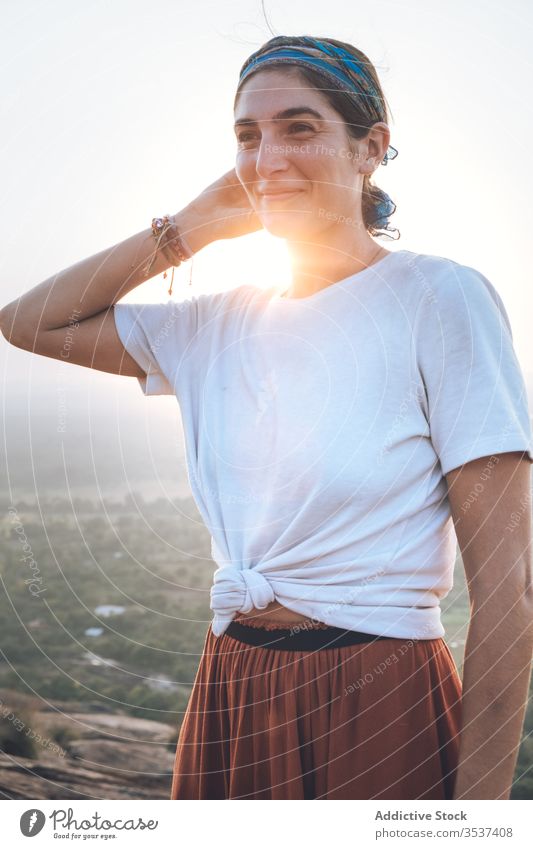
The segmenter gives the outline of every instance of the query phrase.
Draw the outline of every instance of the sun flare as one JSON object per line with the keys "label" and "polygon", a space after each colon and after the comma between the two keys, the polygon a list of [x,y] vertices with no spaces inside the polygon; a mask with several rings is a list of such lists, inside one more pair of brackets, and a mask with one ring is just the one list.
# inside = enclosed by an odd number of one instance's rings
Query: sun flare
{"label": "sun flare", "polygon": [[[172,298],[178,301],[199,294],[225,291],[248,283],[263,288],[278,286],[283,290],[291,283],[291,275],[289,255],[285,241],[275,237],[263,230],[237,239],[221,240],[210,245],[197,254],[192,260],[175,269]],[[171,277],[170,268],[165,279],[161,273],[130,292],[123,300],[127,302],[135,302],[158,303],[167,300]]]}

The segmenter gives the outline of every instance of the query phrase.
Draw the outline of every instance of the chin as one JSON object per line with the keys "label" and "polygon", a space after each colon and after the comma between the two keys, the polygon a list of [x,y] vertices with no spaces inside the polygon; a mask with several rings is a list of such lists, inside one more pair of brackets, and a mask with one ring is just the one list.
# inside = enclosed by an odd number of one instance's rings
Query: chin
{"label": "chin", "polygon": [[304,240],[308,239],[311,233],[309,218],[300,216],[299,214],[280,212],[267,214],[263,212],[258,215],[265,230],[274,236],[287,239],[299,239]]}

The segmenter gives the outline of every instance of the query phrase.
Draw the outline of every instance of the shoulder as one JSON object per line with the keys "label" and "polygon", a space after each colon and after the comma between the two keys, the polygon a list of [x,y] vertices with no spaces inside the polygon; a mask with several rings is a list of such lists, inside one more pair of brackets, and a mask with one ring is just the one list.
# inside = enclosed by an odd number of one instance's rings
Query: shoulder
{"label": "shoulder", "polygon": [[256,299],[264,298],[269,290],[250,284],[243,284],[231,289],[226,289],[218,292],[206,293],[200,293],[194,297],[197,303],[204,304],[215,309],[221,307],[234,307],[243,304],[247,304]]}
{"label": "shoulder", "polygon": [[265,288],[250,284],[242,284],[234,288],[206,295],[204,300],[200,307],[200,316],[209,317],[214,319],[219,318],[227,328],[235,325],[239,328],[244,318],[248,321],[262,315],[269,301],[272,297],[275,287]]}
{"label": "shoulder", "polygon": [[461,315],[479,316],[500,313],[510,328],[509,321],[502,298],[493,282],[479,269],[450,258],[431,254],[418,254],[407,250],[406,265],[410,270],[416,293],[418,312],[423,316],[436,313],[440,315],[451,314],[459,321]]}
{"label": "shoulder", "polygon": [[406,264],[418,282],[420,291],[425,292],[432,290],[441,295],[449,294],[456,295],[464,289],[485,290],[493,296],[499,297],[497,290],[491,281],[478,269],[447,257],[430,254],[418,254],[407,250]]}
{"label": "shoulder", "polygon": [[[189,324],[191,331],[203,340],[210,339],[209,345],[215,340],[220,340],[221,334],[225,338],[239,332],[244,319],[248,320],[252,315],[260,315],[264,307],[265,290],[249,284],[246,284],[216,292],[203,292],[191,293],[188,298],[177,300],[172,307],[172,316],[180,316]],[[202,331],[206,331],[207,337]]]}
{"label": "shoulder", "polygon": [[226,289],[216,292],[192,292],[179,299],[169,302],[170,311],[181,312],[188,310],[194,310],[200,318],[214,317],[248,304],[264,290],[250,284],[245,284],[230,289]]}

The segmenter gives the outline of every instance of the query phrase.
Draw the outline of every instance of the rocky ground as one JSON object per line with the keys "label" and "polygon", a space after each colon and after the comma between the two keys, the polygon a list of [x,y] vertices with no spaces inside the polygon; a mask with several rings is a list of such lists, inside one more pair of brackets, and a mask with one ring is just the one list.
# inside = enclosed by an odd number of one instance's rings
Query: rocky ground
{"label": "rocky ground", "polygon": [[[174,725],[129,716],[118,711],[111,712],[107,705],[64,703],[51,706],[31,700],[23,701],[0,690],[0,720],[4,738],[0,745],[0,799],[169,799],[177,729]],[[33,741],[32,752],[24,752],[25,737]]]}

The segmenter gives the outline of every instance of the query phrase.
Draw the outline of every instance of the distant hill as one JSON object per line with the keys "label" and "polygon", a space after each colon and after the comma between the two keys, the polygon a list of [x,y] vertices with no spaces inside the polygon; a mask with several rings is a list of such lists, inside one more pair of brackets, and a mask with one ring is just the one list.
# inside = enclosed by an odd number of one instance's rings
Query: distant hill
{"label": "distant hill", "polygon": [[54,401],[13,404],[4,413],[2,459],[0,466],[0,490],[5,499],[13,501],[31,494],[68,496],[70,492],[96,499],[101,489],[114,497],[121,498],[133,489],[139,489],[148,500],[164,497],[167,493],[176,499],[190,496],[180,412],[177,402],[170,397],[165,402],[140,396],[140,404],[129,408],[101,404],[97,411],[82,408],[81,404]]}

